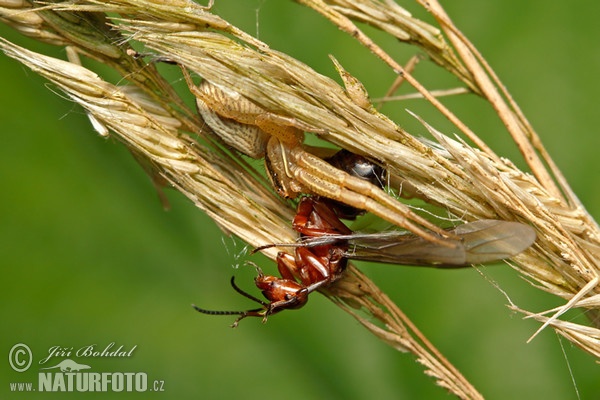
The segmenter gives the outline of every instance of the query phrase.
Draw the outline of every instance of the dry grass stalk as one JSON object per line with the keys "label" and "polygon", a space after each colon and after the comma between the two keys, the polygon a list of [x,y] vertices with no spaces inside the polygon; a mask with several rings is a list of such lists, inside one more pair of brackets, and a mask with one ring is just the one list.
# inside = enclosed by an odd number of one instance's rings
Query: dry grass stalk
{"label": "dry grass stalk", "polygon": [[[590,353],[600,355],[599,330],[558,320],[559,314],[574,306],[597,311],[600,234],[597,225],[577,200],[543,148],[532,129],[479,54],[461,34],[434,0],[424,3],[440,23],[456,53],[436,28],[415,19],[393,2],[369,0],[341,1],[297,0],[323,14],[343,30],[350,33],[390,65],[455,124],[478,148],[448,137],[422,121],[438,143],[420,141],[368,105],[360,104],[333,80],[319,74],[293,58],[272,49],[198,5],[184,0],[170,1],[128,0],[55,2],[36,9],[28,1],[1,1],[0,18],[29,36],[55,44],[69,46],[118,70],[141,90],[123,89],[108,83],[82,67],[25,50],[2,40],[0,45],[5,53],[25,64],[57,85],[92,116],[98,129],[108,128],[136,154],[148,160],[154,172],[192,200],[221,226],[254,246],[277,242],[289,242],[295,239],[289,223],[294,211],[267,189],[264,180],[237,155],[221,150],[203,124],[163,81],[155,68],[129,56],[130,45],[140,43],[165,58],[176,61],[207,80],[234,89],[272,113],[288,116],[328,133],[320,137],[341,147],[380,160],[390,173],[392,182],[400,182],[407,195],[415,195],[440,208],[440,217],[448,213],[466,221],[489,218],[521,221],[533,225],[539,237],[535,245],[512,260],[515,268],[537,286],[569,301],[550,318],[514,308],[548,325]],[[491,150],[420,83],[354,25],[352,19],[368,23],[400,39],[420,46],[433,60],[461,79],[469,89],[490,101],[521,150],[535,176],[523,172]],[[352,267],[346,277],[328,290],[328,295],[380,338],[399,350],[412,351],[442,386],[462,398],[481,398],[475,389],[426,341],[387,297]],[[203,135],[196,140],[181,130]],[[270,248],[267,255],[274,259],[276,249]],[[102,27],[85,32],[85,26]],[[85,19],[95,25],[75,23]]]}
{"label": "dry grass stalk", "polygon": [[[457,56],[431,57],[448,70],[455,68],[455,60],[459,59],[465,70],[469,71],[469,87],[475,86],[478,92],[491,103],[522,152],[536,179],[519,171],[509,162],[500,158],[480,140],[446,108],[429,94],[427,90],[397,63],[360,31],[350,18],[368,22],[375,26],[382,26],[382,21],[398,20],[399,8],[392,2],[364,0],[350,2],[340,1],[299,0],[320,12],[359,40],[397,71],[401,72],[414,87],[429,100],[481,149],[482,153],[464,144],[458,146],[438,132],[434,135],[462,166],[463,177],[456,175],[450,178],[451,185],[440,192],[438,187],[420,187],[426,198],[437,201],[456,215],[467,215],[473,212],[472,217],[497,215],[503,218],[529,221],[538,231],[538,240],[534,248],[515,259],[518,268],[523,274],[539,283],[543,289],[569,300],[555,317],[573,307],[585,307],[594,315],[596,306],[578,301],[594,296],[598,292],[599,248],[600,235],[598,225],[585,210],[544,148],[533,129],[484,59],[453,24],[437,1],[420,1],[434,16],[456,50]],[[404,40],[410,43],[431,43],[429,36],[437,34],[436,28],[413,30]],[[440,53],[444,53],[446,46],[438,46]],[[435,49],[427,45],[428,54]],[[549,172],[544,166],[544,162],[551,167]],[[591,347],[595,347],[594,341],[590,340]],[[374,22],[377,15],[380,22]],[[453,188],[460,188],[453,194]]]}

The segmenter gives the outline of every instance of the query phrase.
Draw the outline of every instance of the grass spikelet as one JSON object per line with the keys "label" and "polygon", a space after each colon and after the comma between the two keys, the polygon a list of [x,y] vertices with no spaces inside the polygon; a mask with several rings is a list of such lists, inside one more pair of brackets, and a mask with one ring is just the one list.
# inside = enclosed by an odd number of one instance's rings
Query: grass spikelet
{"label": "grass spikelet", "polygon": [[[240,155],[226,149],[151,63],[133,55],[141,48],[159,59],[177,63],[202,78],[236,91],[271,113],[299,121],[329,143],[378,160],[389,172],[391,181],[405,189],[396,195],[415,196],[435,209],[440,221],[450,215],[457,220],[498,219],[527,223],[535,228],[538,239],[534,246],[510,260],[511,265],[536,287],[564,299],[563,307],[539,313],[512,305],[512,309],[540,322],[540,329],[548,326],[595,357],[600,355],[598,320],[594,318],[588,327],[559,319],[570,308],[582,308],[597,316],[600,266],[600,229],[573,193],[521,111],[477,50],[459,31],[436,1],[421,2],[440,24],[436,27],[419,20],[391,1],[359,0],[297,0],[318,12],[385,61],[391,70],[403,78],[455,125],[462,136],[451,137],[437,130],[422,116],[414,115],[436,141],[419,139],[370,105],[360,101],[350,85],[346,88],[294,58],[277,51],[222,19],[208,8],[186,0],[168,1],[133,0],[29,2],[0,0],[0,20],[35,39],[74,50],[78,54],[95,59],[119,72],[132,86],[115,86],[75,62],[63,61],[27,50],[0,38],[0,49],[53,83],[88,113],[98,131],[116,137],[142,160],[156,183],[174,186],[223,228],[254,247],[296,240],[290,222],[294,214],[293,206],[277,197],[260,171],[253,170]],[[429,342],[388,297],[353,266],[343,279],[323,292],[379,338],[396,349],[411,352],[442,387],[461,398],[481,398],[480,394]],[[421,83],[364,33],[354,22],[366,23],[393,37],[422,49],[434,62],[456,76],[468,90],[489,102],[518,146],[531,172],[520,171],[513,162],[497,155]],[[422,215],[406,206],[393,194],[381,202],[428,231]],[[337,69],[359,92],[363,85],[333,59]],[[268,248],[266,255],[275,260],[277,248]]]}

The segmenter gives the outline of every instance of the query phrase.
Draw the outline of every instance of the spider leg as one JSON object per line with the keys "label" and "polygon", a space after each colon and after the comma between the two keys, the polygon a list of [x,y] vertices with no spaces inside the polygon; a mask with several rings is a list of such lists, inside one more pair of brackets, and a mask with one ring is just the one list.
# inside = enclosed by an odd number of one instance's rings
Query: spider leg
{"label": "spider leg", "polygon": [[287,166],[291,178],[297,181],[302,186],[312,193],[338,201],[356,208],[368,211],[398,226],[402,227],[423,238],[444,246],[452,247],[453,243],[443,239],[454,236],[446,231],[413,212],[409,207],[390,196],[380,188],[367,181],[353,176],[332,166],[326,162],[299,147],[278,146],[286,152]]}

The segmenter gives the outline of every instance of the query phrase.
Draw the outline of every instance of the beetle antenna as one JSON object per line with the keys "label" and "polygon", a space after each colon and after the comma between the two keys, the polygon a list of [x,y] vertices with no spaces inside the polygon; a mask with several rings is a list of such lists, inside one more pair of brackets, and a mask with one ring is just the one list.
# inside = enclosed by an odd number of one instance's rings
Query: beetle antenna
{"label": "beetle antenna", "polygon": [[247,316],[249,313],[253,313],[258,312],[263,310],[263,308],[253,309],[254,310],[240,311],[231,311],[213,310],[209,310],[201,308],[193,304],[192,303],[192,307],[197,311],[204,314],[211,315],[243,315]]}
{"label": "beetle antenna", "polygon": [[268,244],[261,246],[257,247],[251,251],[251,255],[256,253],[265,249],[270,249],[268,248],[277,247],[281,245],[279,244]]}
{"label": "beetle antenna", "polygon": [[262,317],[264,321],[267,317],[267,310],[264,308],[259,308],[250,310],[242,311],[232,311],[210,310],[204,309],[192,304],[192,307],[197,311],[204,314],[211,315],[240,315],[234,322],[231,326],[233,328],[237,327],[240,320],[250,316]]}
{"label": "beetle antenna", "polygon": [[266,307],[269,305],[267,303],[261,300],[246,292],[240,288],[235,284],[235,278],[233,275],[230,281],[230,282],[235,291],[247,298],[256,302]]}
{"label": "beetle antenna", "polygon": [[295,243],[273,243],[264,245],[257,247],[250,252],[251,255],[263,250],[275,247],[287,247],[291,248],[304,247],[314,247],[332,244],[346,240],[356,239],[361,237],[360,234],[353,233],[348,235],[336,234],[327,234],[320,236],[307,236],[299,238]]}
{"label": "beetle antenna", "polygon": [[235,291],[247,298],[260,304],[264,307],[242,311],[212,310],[204,309],[192,304],[192,307],[198,312],[209,315],[238,315],[238,317],[231,326],[234,328],[238,326],[239,321],[249,316],[262,317],[264,323],[270,313],[270,309],[269,304],[251,295],[243,290],[235,284],[235,278],[233,275],[230,282]]}
{"label": "beetle antenna", "polygon": [[[311,237],[307,239],[301,238],[297,243],[273,243],[260,246],[253,249],[249,254],[252,255],[263,250],[275,247],[289,247],[293,248],[302,247],[311,247],[315,246],[320,245],[320,243],[316,244],[312,244],[312,241],[317,241],[314,239],[320,239],[321,237]],[[333,241],[332,239],[326,240],[326,244],[332,243]]]}

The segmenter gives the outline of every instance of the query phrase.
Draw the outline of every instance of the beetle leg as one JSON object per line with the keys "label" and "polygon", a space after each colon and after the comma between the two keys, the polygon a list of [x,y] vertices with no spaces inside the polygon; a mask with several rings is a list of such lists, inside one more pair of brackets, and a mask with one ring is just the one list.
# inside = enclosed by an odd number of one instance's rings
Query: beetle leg
{"label": "beetle leg", "polygon": [[279,252],[277,256],[277,264],[278,270],[281,275],[284,279],[293,280],[298,276],[298,267],[295,258],[291,255],[287,253],[283,252]]}
{"label": "beetle leg", "polygon": [[313,197],[303,197],[298,205],[296,215],[292,221],[292,225],[295,230],[303,235],[312,236],[320,236],[334,234],[350,234],[352,232],[338,217],[325,200],[318,200]]}

